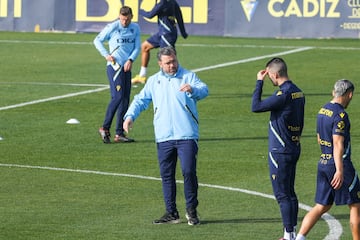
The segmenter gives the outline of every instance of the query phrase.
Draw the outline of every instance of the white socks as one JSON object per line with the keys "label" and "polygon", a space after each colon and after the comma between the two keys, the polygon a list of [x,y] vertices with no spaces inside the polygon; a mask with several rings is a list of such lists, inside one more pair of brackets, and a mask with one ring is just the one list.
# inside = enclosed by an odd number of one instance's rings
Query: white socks
{"label": "white socks", "polygon": [[295,240],[306,240],[306,237],[304,235],[300,234],[298,234]]}
{"label": "white socks", "polygon": [[142,65],[140,71],[139,76],[141,77],[145,77],[147,73],[147,67],[143,67]]}
{"label": "white socks", "polygon": [[283,238],[287,240],[296,240],[296,228],[295,226],[293,232],[287,232],[285,228],[284,230],[284,236]]}
{"label": "white socks", "polygon": [[289,240],[295,240],[296,234],[295,232],[288,232],[284,231],[284,239]]}

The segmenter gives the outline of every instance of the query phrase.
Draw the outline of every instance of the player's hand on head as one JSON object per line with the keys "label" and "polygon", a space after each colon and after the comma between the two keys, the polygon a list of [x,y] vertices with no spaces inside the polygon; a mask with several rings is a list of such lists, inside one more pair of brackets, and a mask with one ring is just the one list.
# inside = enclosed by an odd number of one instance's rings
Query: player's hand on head
{"label": "player's hand on head", "polygon": [[268,70],[260,70],[257,74],[257,80],[264,80],[264,79],[266,76],[268,72],[266,71]]}

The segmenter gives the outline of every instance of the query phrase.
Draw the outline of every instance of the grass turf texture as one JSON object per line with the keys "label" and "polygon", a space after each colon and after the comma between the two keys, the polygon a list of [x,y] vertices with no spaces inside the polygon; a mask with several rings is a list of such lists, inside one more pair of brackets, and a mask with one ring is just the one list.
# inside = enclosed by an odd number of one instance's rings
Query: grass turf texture
{"label": "grass turf texture", "polygon": [[[282,235],[282,226],[278,206],[273,199],[237,192],[199,186],[199,208],[202,224],[196,228],[185,224],[166,226],[155,226],[151,224],[152,220],[161,216],[164,211],[160,181],[108,175],[1,166],[0,171],[1,190],[0,205],[0,239],[229,239],[276,239]],[[158,178],[159,174],[154,141],[151,110],[144,112],[136,122],[130,136],[138,141],[133,144],[103,144],[97,132],[102,122],[109,97],[108,89],[99,92],[3,110],[0,111],[0,155],[2,164],[14,164],[140,175]],[[266,59],[197,72],[201,79],[209,85],[210,96],[199,102],[201,140],[198,165],[199,183],[246,189],[272,195],[267,166],[267,126],[269,114],[253,114],[250,110],[252,92],[255,85],[257,71],[265,66]],[[315,136],[315,120],[318,109],[331,98],[331,90],[335,80],[348,77],[358,87],[360,71],[357,65],[360,49],[360,42],[356,40],[320,40],[246,39],[190,36],[187,40],[179,39],[177,48],[180,64],[189,69],[194,69],[291,50],[305,46],[315,47],[310,50],[283,56],[288,64],[290,77],[306,94],[306,105],[305,126],[302,141],[302,153],[297,172],[296,187],[300,202],[312,206],[315,188],[316,167],[319,151]],[[94,86],[65,85],[70,84],[107,84],[104,61],[92,44],[95,34],[71,34],[11,33],[3,32],[0,36],[0,70],[0,108],[12,105],[99,88]],[[354,165],[360,170],[359,158],[360,100],[355,89],[355,96],[348,110],[352,123],[352,153]],[[351,239],[348,223],[348,207],[335,207],[329,212],[342,224],[344,232],[341,239]],[[329,230],[327,224],[321,219],[309,235],[309,239],[324,239]],[[178,208],[185,223],[183,186],[178,184]],[[149,67],[150,74],[158,70],[154,50]],[[264,95],[270,95],[276,89],[267,81],[264,88]],[[77,118],[81,123],[77,125],[64,124],[70,118]],[[140,58],[134,62],[133,75],[137,74],[140,64]],[[299,210],[299,226],[306,211]],[[132,96],[140,91],[141,86],[132,89]],[[183,180],[178,166],[178,180]]]}

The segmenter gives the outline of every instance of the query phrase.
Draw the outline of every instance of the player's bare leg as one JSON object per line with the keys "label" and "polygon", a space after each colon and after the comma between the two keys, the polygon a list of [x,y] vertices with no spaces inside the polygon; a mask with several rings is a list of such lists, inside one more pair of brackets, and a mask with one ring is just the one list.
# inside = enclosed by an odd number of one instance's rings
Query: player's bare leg
{"label": "player's bare leg", "polygon": [[332,205],[328,205],[324,206],[325,205],[316,204],[305,216],[302,222],[301,227],[298,233],[297,240],[300,239],[305,239],[305,237],[310,231],[324,213],[325,213],[330,209]]}
{"label": "player's bare leg", "polygon": [[150,58],[150,50],[154,48],[154,46],[149,43],[150,42],[145,41],[142,43],[141,50],[141,66],[144,67],[148,67],[149,60]]}
{"label": "player's bare leg", "polygon": [[150,50],[154,48],[155,47],[148,42],[149,41],[144,41],[141,46],[141,67],[139,75],[137,75],[132,79],[132,83],[142,83],[144,84],[146,80],[147,69],[150,58]]}
{"label": "player's bare leg", "polygon": [[351,204],[349,205],[350,211],[350,226],[352,234],[353,240],[360,240],[360,203],[355,203],[357,204]]}

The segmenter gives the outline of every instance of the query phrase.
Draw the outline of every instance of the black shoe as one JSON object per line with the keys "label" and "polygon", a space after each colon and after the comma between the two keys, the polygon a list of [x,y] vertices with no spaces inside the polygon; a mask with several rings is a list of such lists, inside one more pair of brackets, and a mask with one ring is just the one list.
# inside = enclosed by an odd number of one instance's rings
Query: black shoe
{"label": "black shoe", "polygon": [[188,225],[196,225],[200,224],[200,221],[197,215],[197,212],[195,208],[188,208],[186,211],[186,217],[188,221]]}
{"label": "black shoe", "polygon": [[128,138],[122,135],[115,135],[114,140],[115,143],[128,143],[133,142],[136,140],[129,138]]}
{"label": "black shoe", "polygon": [[175,224],[180,223],[180,219],[179,215],[177,211],[170,213],[166,212],[160,219],[157,219],[153,221],[153,224]]}
{"label": "black shoe", "polygon": [[110,138],[110,134],[109,130],[105,129],[102,126],[100,129],[99,127],[99,132],[101,139],[102,137],[103,142],[107,144],[110,143],[111,143]]}

